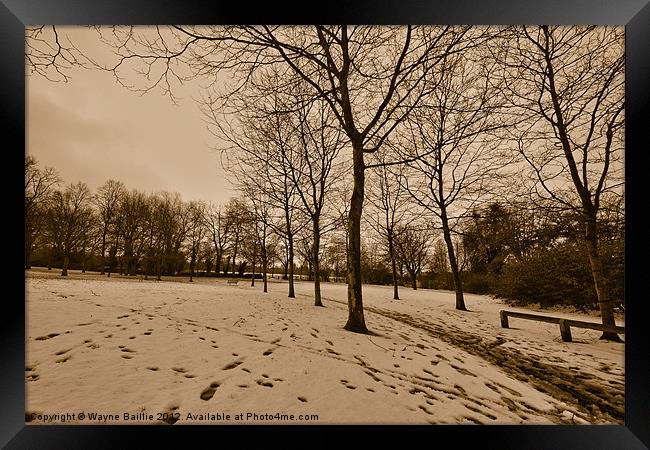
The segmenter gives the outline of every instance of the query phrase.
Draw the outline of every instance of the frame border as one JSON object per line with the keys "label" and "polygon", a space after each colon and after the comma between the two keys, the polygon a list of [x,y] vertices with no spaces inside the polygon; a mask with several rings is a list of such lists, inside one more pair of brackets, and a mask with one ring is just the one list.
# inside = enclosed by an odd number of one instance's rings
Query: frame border
{"label": "frame border", "polygon": [[[636,223],[642,223],[638,205],[643,187],[638,171],[643,170],[642,153],[648,149],[648,139],[642,131],[649,122],[643,118],[648,108],[650,72],[650,5],[647,0],[625,0],[605,2],[585,0],[547,0],[543,2],[504,0],[475,3],[471,0],[442,0],[425,4],[418,0],[385,0],[377,3],[365,0],[351,4],[341,0],[325,3],[322,8],[305,10],[304,5],[271,2],[257,4],[202,0],[178,2],[147,0],[85,0],[0,0],[0,57],[4,69],[0,73],[0,115],[5,132],[13,138],[4,153],[12,158],[7,174],[11,203],[20,210],[19,198],[24,195],[18,169],[24,156],[16,147],[25,147],[25,104],[24,29],[28,24],[142,24],[184,23],[203,24],[255,23],[299,24],[310,23],[429,24],[528,24],[532,23],[626,25],[626,242],[636,242],[643,237]],[[530,448],[543,449],[609,449],[614,448],[641,449],[650,447],[650,394],[648,388],[650,374],[645,343],[650,341],[642,303],[644,299],[638,264],[644,259],[639,245],[626,245],[626,276],[627,330],[625,351],[626,385],[625,426],[513,425],[408,427],[403,436],[401,427],[361,426],[269,426],[247,425],[245,431],[238,426],[185,426],[172,428],[145,426],[26,426],[24,422],[25,402],[25,284],[21,283],[20,265],[13,264],[6,272],[17,292],[23,292],[23,298],[8,295],[4,307],[9,308],[0,331],[3,352],[0,361],[0,445],[12,448],[67,448],[102,448],[131,447],[142,437],[148,443],[162,441],[168,445],[177,443],[186,445],[196,439],[215,438],[215,432],[251,432],[262,438],[307,430],[310,442],[348,443],[337,432],[349,432],[362,438],[383,437],[383,433],[433,442],[446,438],[455,445],[473,442],[502,449]],[[22,241],[13,238],[11,245],[12,261],[22,259]],[[22,236],[21,221],[11,220],[10,236]],[[305,444],[299,436],[291,441]]]}

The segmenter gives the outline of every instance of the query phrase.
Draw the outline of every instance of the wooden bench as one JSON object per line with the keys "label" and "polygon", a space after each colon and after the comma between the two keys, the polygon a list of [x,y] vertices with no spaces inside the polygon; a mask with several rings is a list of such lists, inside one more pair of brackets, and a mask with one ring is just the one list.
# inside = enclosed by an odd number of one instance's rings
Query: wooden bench
{"label": "wooden bench", "polygon": [[238,283],[238,279],[228,279],[227,282],[228,285],[237,285]]}
{"label": "wooden bench", "polygon": [[500,310],[501,327],[505,328],[509,328],[509,324],[508,317],[518,318],[545,322],[559,325],[562,340],[566,342],[571,342],[572,338],[570,329],[571,327],[592,329],[605,332],[609,332],[617,334],[625,334],[625,328],[620,326],[612,327],[597,323],[547,316],[537,314],[517,312],[514,311]]}

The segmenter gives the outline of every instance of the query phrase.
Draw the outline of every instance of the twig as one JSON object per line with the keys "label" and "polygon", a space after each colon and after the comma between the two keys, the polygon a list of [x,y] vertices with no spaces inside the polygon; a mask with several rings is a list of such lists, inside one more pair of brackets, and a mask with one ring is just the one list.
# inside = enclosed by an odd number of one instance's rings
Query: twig
{"label": "twig", "polygon": [[[376,346],[386,351],[390,351],[390,349],[388,349],[377,344],[372,341],[372,340],[368,335],[368,340]],[[393,348],[393,357],[394,355],[394,351],[395,351]]]}

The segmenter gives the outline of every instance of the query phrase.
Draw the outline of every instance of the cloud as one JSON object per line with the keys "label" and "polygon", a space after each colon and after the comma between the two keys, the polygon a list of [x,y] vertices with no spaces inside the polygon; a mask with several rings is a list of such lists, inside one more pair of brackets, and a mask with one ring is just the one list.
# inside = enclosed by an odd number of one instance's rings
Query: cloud
{"label": "cloud", "polygon": [[150,95],[140,96],[116,85],[109,75],[90,71],[78,71],[70,83],[51,83],[36,77],[28,77],[27,114],[27,150],[43,165],[55,167],[66,182],[86,181],[93,189],[110,178],[121,180],[129,187],[149,192],[162,190],[177,191],[187,200],[194,199],[222,202],[232,195],[216,156],[209,148],[212,136],[207,133],[196,105],[188,101],[182,106],[174,106],[166,98]]}

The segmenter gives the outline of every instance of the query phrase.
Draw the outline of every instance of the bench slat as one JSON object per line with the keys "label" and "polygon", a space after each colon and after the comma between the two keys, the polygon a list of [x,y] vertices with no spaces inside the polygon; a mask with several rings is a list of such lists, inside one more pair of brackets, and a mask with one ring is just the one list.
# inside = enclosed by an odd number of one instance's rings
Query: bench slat
{"label": "bench slat", "polygon": [[589,322],[566,319],[567,324],[572,327],[585,328],[589,328],[607,332],[613,332],[617,334],[625,334],[625,327],[620,326],[616,326],[612,327],[601,324]]}
{"label": "bench slat", "polygon": [[504,328],[509,328],[508,317],[520,318],[525,319],[539,321],[556,324],[559,324],[561,336],[564,341],[569,342],[572,340],[571,336],[570,327],[574,327],[591,329],[618,334],[625,334],[625,327],[617,326],[612,327],[597,323],[554,317],[545,316],[537,314],[516,312],[514,311],[500,310],[501,326]]}
{"label": "bench slat", "polygon": [[505,314],[510,317],[527,319],[532,320],[541,321],[555,324],[559,324],[560,319],[556,317],[552,317],[529,313],[525,313],[510,311],[504,311]]}

